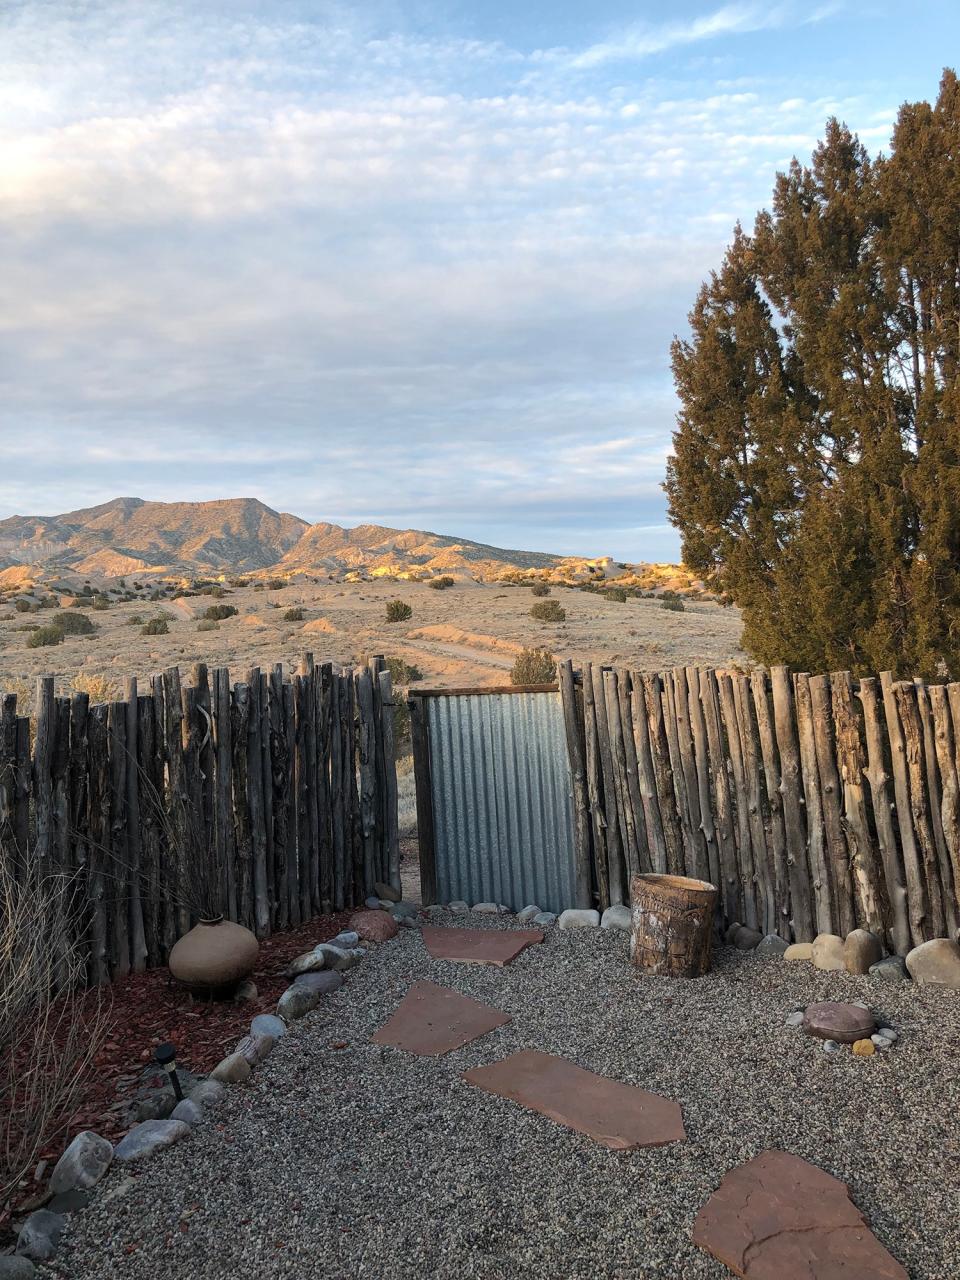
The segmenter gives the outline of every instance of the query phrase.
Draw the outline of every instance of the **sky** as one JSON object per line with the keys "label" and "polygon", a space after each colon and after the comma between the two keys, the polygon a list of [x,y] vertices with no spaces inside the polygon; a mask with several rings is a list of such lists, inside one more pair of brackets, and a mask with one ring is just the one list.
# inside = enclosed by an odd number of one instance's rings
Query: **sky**
{"label": "sky", "polygon": [[667,520],[661,485],[676,412],[668,355],[705,276],[718,265],[737,218],[749,225],[793,155],[807,159],[831,114],[848,122],[872,152],[885,147],[900,102],[934,97],[944,61],[960,44],[960,7],[952,0],[920,0],[911,6],[866,0],[654,4],[619,0],[366,0],[360,5],[301,0],[0,0],[0,515],[56,513],[126,495],[172,501],[252,496],[308,519],[422,528],[511,547],[636,560],[676,560],[680,541]]}

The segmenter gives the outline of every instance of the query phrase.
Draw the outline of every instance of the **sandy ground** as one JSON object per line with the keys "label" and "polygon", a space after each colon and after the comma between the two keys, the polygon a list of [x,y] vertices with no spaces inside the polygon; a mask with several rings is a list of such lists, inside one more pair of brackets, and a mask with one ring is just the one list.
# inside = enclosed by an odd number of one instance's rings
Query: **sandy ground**
{"label": "sandy ground", "polygon": [[[53,674],[64,692],[80,678],[95,698],[116,696],[125,675],[144,677],[172,665],[228,665],[239,680],[250,666],[294,665],[303,651],[311,650],[317,659],[349,664],[376,653],[400,657],[421,670],[424,686],[487,686],[507,683],[516,656],[523,647],[547,646],[556,656],[658,670],[681,664],[730,665],[748,661],[738,646],[741,624],[737,611],[709,601],[690,601],[683,612],[667,612],[656,599],[631,599],[622,604],[577,590],[553,587],[552,594],[568,615],[563,623],[541,623],[528,614],[535,600],[527,586],[463,583],[442,592],[417,583],[375,582],[358,584],[297,582],[274,592],[231,588],[220,602],[203,595],[154,603],[142,599],[89,613],[98,628],[96,636],[68,637],[60,646],[28,649],[26,626],[50,623],[53,612],[19,614],[9,605],[0,605],[0,690],[29,692],[38,674]],[[197,630],[203,610],[218,603],[234,605],[240,612],[209,631]],[[407,622],[390,624],[385,621],[386,602],[399,596],[414,610]],[[140,625],[160,613],[168,619],[169,635],[143,636]],[[303,622],[284,622],[283,613],[296,606],[304,610]]]}

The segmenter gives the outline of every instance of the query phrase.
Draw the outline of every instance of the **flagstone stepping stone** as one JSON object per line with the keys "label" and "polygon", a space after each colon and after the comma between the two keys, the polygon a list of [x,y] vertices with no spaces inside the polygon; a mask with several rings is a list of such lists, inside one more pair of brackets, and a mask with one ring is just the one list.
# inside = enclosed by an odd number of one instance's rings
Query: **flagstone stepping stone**
{"label": "flagstone stepping stone", "polygon": [[693,1229],[693,1242],[745,1280],[785,1280],[789,1277],[815,1277],[819,1280],[908,1280],[908,1273],[873,1236],[863,1216],[850,1199],[846,1184],[797,1156],[782,1151],[768,1150],[726,1174],[717,1190],[699,1211]]}
{"label": "flagstone stepping stone", "polygon": [[372,1037],[373,1042],[403,1049],[420,1056],[440,1056],[469,1043],[490,1031],[511,1021],[509,1015],[450,989],[428,981],[418,981],[412,984],[394,1014]]}
{"label": "flagstone stepping stone", "polygon": [[804,1012],[803,1027],[807,1034],[826,1040],[832,1040],[842,1043],[852,1044],[859,1040],[870,1037],[877,1029],[875,1018],[870,1010],[858,1004],[830,1001],[825,1001],[809,1005]]}
{"label": "flagstone stepping stone", "polygon": [[685,1139],[681,1107],[671,1100],[630,1085],[585,1070],[562,1058],[533,1050],[525,1050],[498,1062],[464,1072],[463,1079],[487,1092],[513,1100],[614,1150],[630,1150],[646,1146],[660,1146]]}
{"label": "flagstone stepping stone", "polygon": [[543,942],[544,935],[541,929],[516,929],[504,930],[434,927],[427,926],[422,929],[421,936],[430,955],[436,959],[467,963],[490,964],[502,966],[514,960],[526,947]]}

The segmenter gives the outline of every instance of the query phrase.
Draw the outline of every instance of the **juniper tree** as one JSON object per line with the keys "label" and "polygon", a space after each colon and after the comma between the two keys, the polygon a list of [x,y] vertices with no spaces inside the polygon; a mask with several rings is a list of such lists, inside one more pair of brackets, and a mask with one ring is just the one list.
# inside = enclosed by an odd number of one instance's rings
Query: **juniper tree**
{"label": "juniper tree", "polygon": [[812,670],[892,668],[906,675],[960,671],[960,163],[960,88],[955,73],[945,71],[936,103],[905,104],[898,115],[888,154],[871,159],[853,132],[832,119],[808,166],[795,161],[776,181],[770,208],[758,214],[751,234],[738,226],[721,266],[703,285],[690,315],[690,336],[672,344],[672,365],[681,406],[666,483],[671,519],[681,532],[685,561],[743,609],[745,646],[759,659]]}

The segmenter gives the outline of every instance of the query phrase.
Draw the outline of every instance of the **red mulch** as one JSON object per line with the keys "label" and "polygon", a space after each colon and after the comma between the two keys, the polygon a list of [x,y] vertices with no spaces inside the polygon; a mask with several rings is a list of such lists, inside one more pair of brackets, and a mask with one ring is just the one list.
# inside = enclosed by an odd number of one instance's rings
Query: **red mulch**
{"label": "red mulch", "polygon": [[[124,1108],[116,1105],[136,1092],[143,1066],[152,1059],[156,1045],[169,1041],[176,1047],[178,1064],[197,1074],[208,1074],[248,1031],[251,1019],[260,1012],[275,1012],[277,1000],[290,981],[283,972],[293,958],[346,928],[353,911],[313,919],[308,924],[261,940],[257,966],[250,976],[259,991],[257,1000],[240,1003],[194,999],[171,980],[165,967],[121,979],[101,993],[87,993],[76,998],[78,1018],[86,1017],[90,1003],[102,998],[107,1027],[104,1042],[86,1076],[78,1106],[56,1124],[56,1135],[42,1156],[54,1163],[75,1134],[84,1129],[92,1129],[115,1142],[125,1130]],[[24,1197],[31,1197],[39,1188],[34,1184],[24,1190]]]}

